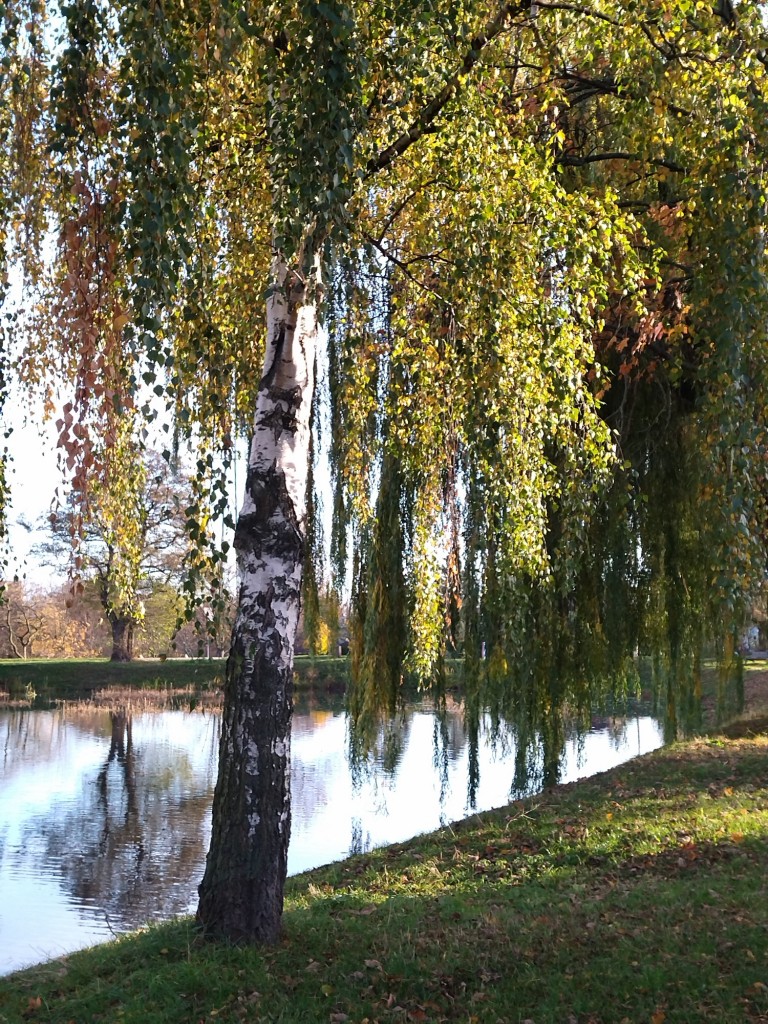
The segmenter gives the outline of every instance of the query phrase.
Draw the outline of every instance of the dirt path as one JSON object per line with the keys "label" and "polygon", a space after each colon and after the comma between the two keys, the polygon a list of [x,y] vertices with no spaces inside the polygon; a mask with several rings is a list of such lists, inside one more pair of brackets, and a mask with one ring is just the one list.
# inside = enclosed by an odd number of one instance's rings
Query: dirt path
{"label": "dirt path", "polygon": [[745,713],[768,712],[768,669],[750,671],[748,661],[745,666]]}
{"label": "dirt path", "polygon": [[[761,667],[766,662],[761,662],[760,667],[752,667],[748,660],[745,664],[744,683],[744,711],[735,722],[725,726],[722,731],[727,735],[733,738],[761,733],[768,732],[768,669]],[[714,717],[714,707],[708,709],[713,721]]]}

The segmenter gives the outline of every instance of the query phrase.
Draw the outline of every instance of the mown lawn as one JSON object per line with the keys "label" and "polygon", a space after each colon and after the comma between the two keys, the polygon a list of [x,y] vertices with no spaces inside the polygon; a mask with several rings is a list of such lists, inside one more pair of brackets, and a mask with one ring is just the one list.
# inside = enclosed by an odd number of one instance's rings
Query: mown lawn
{"label": "mown lawn", "polygon": [[469,1024],[678,1024],[768,1022],[768,717],[756,717],[723,733],[672,746],[604,774],[474,818],[413,841],[342,862],[289,880],[284,939],[274,950],[243,949],[201,943],[190,921],[173,922],[0,980],[1,1022],[189,1024],[247,1021],[375,1024],[448,1021]]}
{"label": "mown lawn", "polygon": [[[219,689],[223,683],[226,659],[203,659],[138,660],[127,663],[114,663],[104,659],[50,659],[0,660],[0,699],[4,693],[11,699],[22,699],[29,693],[35,694],[40,701],[55,699],[81,699],[101,690],[112,688],[127,689]],[[295,676],[297,684],[312,683],[327,680],[346,680],[347,658],[298,656],[295,660]]]}

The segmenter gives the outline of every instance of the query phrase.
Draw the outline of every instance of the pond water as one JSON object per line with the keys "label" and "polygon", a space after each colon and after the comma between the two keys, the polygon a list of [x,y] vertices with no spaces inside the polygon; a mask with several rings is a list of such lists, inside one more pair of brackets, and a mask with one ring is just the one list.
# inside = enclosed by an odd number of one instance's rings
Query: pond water
{"label": "pond water", "polygon": [[[219,721],[217,711],[153,711],[124,716],[97,710],[59,711],[0,710],[0,974],[102,941],[143,924],[194,911],[209,838],[211,802],[216,773]],[[469,814],[467,792],[470,751],[459,705],[448,704],[445,757],[435,759],[435,715],[428,706],[409,706],[395,728],[396,754],[374,759],[362,779],[349,770],[347,723],[341,704],[310,708],[305,700],[294,715],[292,775],[293,821],[288,872],[295,873],[377,846],[402,840]],[[647,714],[594,720],[588,736],[568,741],[562,763],[561,782],[601,771],[662,744],[662,728]],[[479,752],[480,781],[476,794],[477,810],[499,806],[509,801],[514,769],[514,747],[490,742],[486,721],[486,738]]]}

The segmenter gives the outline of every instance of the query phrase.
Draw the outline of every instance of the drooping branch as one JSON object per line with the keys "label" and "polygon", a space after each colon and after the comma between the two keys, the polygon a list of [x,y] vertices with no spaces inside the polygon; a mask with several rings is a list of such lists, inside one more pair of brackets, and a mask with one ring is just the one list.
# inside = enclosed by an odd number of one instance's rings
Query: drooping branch
{"label": "drooping branch", "polygon": [[390,249],[381,244],[379,240],[365,233],[364,238],[371,245],[388,261],[398,268],[402,273],[418,287],[424,291],[436,297],[440,303],[451,309],[451,303],[441,294],[415,277],[409,268],[409,262],[415,261],[403,261],[393,254]]}

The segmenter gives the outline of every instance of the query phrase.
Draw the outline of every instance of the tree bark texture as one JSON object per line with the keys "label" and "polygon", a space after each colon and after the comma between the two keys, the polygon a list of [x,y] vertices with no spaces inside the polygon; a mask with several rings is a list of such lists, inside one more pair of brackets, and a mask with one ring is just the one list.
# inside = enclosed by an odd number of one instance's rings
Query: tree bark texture
{"label": "tree bark texture", "polygon": [[235,535],[240,581],[239,602],[226,674],[218,779],[214,796],[211,844],[200,892],[197,921],[207,935],[237,942],[274,943],[280,933],[290,827],[290,745],[293,651],[299,612],[304,549],[310,425],[317,331],[316,303],[301,280],[278,262],[272,270],[277,286],[268,301],[265,364],[257,401],[245,496]]}
{"label": "tree bark texture", "polygon": [[128,662],[132,660],[133,656],[134,630],[134,621],[131,617],[113,615],[109,618],[112,634],[112,651],[110,660],[114,662]]}

